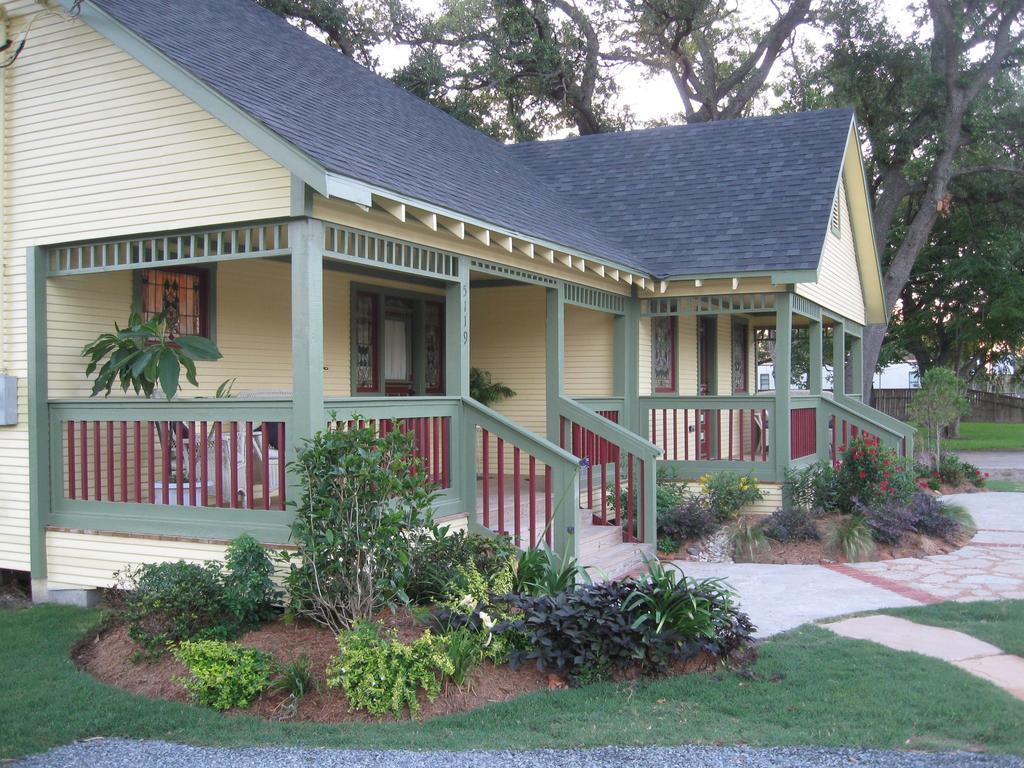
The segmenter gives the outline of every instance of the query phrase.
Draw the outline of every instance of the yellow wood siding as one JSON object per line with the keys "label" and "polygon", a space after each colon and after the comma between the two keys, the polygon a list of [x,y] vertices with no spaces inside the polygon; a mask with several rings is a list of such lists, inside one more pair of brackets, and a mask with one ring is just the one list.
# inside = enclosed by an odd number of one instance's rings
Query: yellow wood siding
{"label": "yellow wood siding", "polygon": [[641,318],[639,322],[638,364],[639,368],[638,377],[638,389],[640,396],[650,396],[652,392],[652,350],[651,346],[652,322],[650,318]]}
{"label": "yellow wood siding", "polygon": [[[759,483],[759,487],[764,495],[763,499],[744,506],[741,510],[741,514],[762,515],[770,515],[782,506],[782,485],[775,483]],[[694,493],[699,492],[701,488],[700,482],[695,481],[686,482],[687,490]],[[757,472],[751,474],[756,478]]]}
{"label": "yellow wood siding", "polygon": [[818,282],[797,284],[796,293],[859,324],[865,324],[865,302],[853,233],[845,183],[839,187],[840,214],[841,222],[839,237],[830,230],[826,234]]}
{"label": "yellow wood siding", "polygon": [[[3,273],[0,277],[0,311],[4,316],[5,337],[0,344],[0,369],[19,377],[19,425],[0,428],[0,567],[28,569],[28,468],[27,439],[25,250],[31,245],[289,215],[290,209],[290,173],[86,25],[45,14],[36,20],[28,44],[14,66],[4,71],[3,152],[3,217],[0,227]],[[55,358],[51,361],[56,393],[67,395],[86,393],[78,352],[86,332],[127,317],[130,277],[106,274],[93,282],[50,284],[51,295],[88,310],[74,317],[59,301],[50,305],[51,325],[57,332]],[[16,40],[39,5],[7,2],[3,6],[11,16],[8,35]]]}
{"label": "yellow wood siding", "polygon": [[566,393],[571,397],[596,397],[611,396],[614,391],[614,340],[615,318],[612,314],[570,306],[565,307],[565,381]]}
{"label": "yellow wood siding", "polygon": [[497,404],[495,409],[521,426],[541,436],[546,434],[545,326],[546,322],[546,300],[544,288],[524,285],[507,287],[476,287],[471,289],[470,355],[471,365],[490,372],[494,381],[505,383],[516,392],[516,396]]}

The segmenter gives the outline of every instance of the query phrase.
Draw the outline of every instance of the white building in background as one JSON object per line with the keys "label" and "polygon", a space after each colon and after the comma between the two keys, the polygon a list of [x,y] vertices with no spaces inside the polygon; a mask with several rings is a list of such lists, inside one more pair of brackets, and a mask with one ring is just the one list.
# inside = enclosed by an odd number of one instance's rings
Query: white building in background
{"label": "white building in background", "polygon": [[[911,359],[889,365],[874,375],[873,388],[878,389],[920,389],[920,377],[916,361]],[[770,363],[758,365],[757,370],[757,391],[763,391],[775,390],[774,366]],[[823,366],[823,380],[825,389],[831,389],[832,383],[832,366]],[[802,383],[806,386],[806,375]]]}

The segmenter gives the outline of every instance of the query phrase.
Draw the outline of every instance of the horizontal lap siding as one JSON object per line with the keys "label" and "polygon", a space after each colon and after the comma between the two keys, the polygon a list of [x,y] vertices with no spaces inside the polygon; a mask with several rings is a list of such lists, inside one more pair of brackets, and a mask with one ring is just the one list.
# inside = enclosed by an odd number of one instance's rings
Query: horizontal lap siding
{"label": "horizontal lap siding", "polygon": [[[19,425],[0,428],[0,568],[28,569],[28,476],[25,248],[32,245],[286,216],[290,213],[290,173],[86,25],[45,14],[37,18],[27,44],[15,65],[4,72],[4,205],[0,246],[4,255],[0,302],[5,322],[0,368],[19,378]],[[50,327],[54,334],[50,367],[55,397],[88,394],[80,352],[83,343],[129,314],[131,278],[126,272],[50,281]],[[276,293],[278,302],[283,302],[283,326],[277,304],[266,310],[284,339],[265,366],[238,369],[248,385],[262,388],[284,382],[290,369],[287,294]],[[16,40],[39,4],[9,1],[3,5],[11,17],[9,36]],[[226,354],[256,345],[256,334],[233,328],[224,320],[221,331]],[[205,393],[215,388],[226,365],[204,366],[200,374]]]}
{"label": "horizontal lap siding", "polygon": [[829,228],[826,236],[818,282],[797,284],[796,293],[859,324],[866,323],[864,298],[845,187],[842,183],[839,188],[841,219],[840,237],[835,236]]}
{"label": "horizontal lap siding", "polygon": [[565,308],[565,385],[567,394],[571,397],[605,397],[614,395],[615,315],[568,305]]}

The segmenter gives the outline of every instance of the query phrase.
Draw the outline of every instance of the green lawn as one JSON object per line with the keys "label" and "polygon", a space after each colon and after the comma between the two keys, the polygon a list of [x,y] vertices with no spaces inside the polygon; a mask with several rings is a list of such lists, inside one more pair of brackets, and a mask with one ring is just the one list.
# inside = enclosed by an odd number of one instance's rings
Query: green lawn
{"label": "green lawn", "polygon": [[[1024,450],[1024,424],[986,423],[971,423],[963,422],[960,429],[961,438],[943,440],[943,451],[969,451]],[[919,429],[915,444],[921,449],[926,448],[926,435]]]}
{"label": "green lawn", "polygon": [[985,488],[990,491],[1003,492],[1024,492],[1024,482],[996,479],[988,479],[985,483]]}
{"label": "green lawn", "polygon": [[[602,684],[574,690],[536,693],[474,712],[418,723],[320,725],[267,722],[248,717],[228,717],[182,704],[144,699],[105,685],[78,671],[67,656],[71,644],[100,619],[95,611],[47,606],[0,614],[0,681],[0,758],[19,756],[90,736],[115,736],[222,745],[293,744],[372,748],[440,749],[565,747],[609,745],[668,745],[688,742],[763,745],[832,745],[925,749],[978,749],[1024,755],[1024,704],[991,685],[943,662],[891,651],[871,643],[840,638],[811,625],[762,644],[760,660],[746,674],[694,675],[633,684]],[[964,606],[961,620],[1002,626],[999,636],[1024,635],[1023,608],[1019,605],[1003,614]],[[905,613],[918,619],[938,612],[930,606]]]}
{"label": "green lawn", "polygon": [[1024,656],[1024,601],[992,601],[965,603],[948,602],[921,608],[907,608],[886,610],[881,612],[906,618],[915,622],[954,629],[988,642],[1011,654]]}

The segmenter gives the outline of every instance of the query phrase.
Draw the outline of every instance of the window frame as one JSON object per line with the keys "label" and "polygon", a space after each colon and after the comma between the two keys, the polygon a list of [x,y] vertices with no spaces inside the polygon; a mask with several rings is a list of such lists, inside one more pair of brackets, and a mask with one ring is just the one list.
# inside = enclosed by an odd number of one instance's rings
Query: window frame
{"label": "window frame", "polygon": [[[350,316],[349,345],[350,389],[352,397],[387,397],[387,382],[384,369],[384,330],[387,298],[398,299],[411,303],[412,308],[411,364],[412,382],[412,395],[417,396],[444,396],[446,392],[446,353],[445,340],[447,316],[446,309],[446,296],[352,281],[350,288]],[[374,377],[373,388],[359,387],[357,380],[357,368],[355,364],[356,341],[357,305],[356,298],[361,294],[372,296],[375,302],[375,319],[373,331]],[[425,377],[426,371],[426,307],[431,304],[438,306],[440,322],[439,344],[437,353],[440,357],[439,366],[438,387],[427,389]]]}
{"label": "window frame", "polygon": [[[678,343],[679,339],[678,328],[678,315],[659,315],[651,318],[651,350],[650,355],[652,391],[656,394],[676,394],[678,390]],[[668,323],[669,332],[670,370],[670,384],[666,386],[659,386],[657,382],[656,359],[656,341],[658,334],[656,326],[660,320]]]}
{"label": "window frame", "polygon": [[133,271],[132,298],[132,312],[145,319],[144,296],[144,282],[143,277],[145,272],[168,272],[195,276],[199,278],[200,308],[200,336],[216,344],[217,336],[216,310],[217,280],[217,264],[204,266],[151,266]]}

